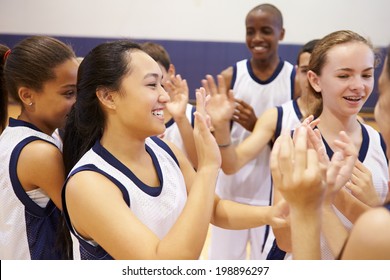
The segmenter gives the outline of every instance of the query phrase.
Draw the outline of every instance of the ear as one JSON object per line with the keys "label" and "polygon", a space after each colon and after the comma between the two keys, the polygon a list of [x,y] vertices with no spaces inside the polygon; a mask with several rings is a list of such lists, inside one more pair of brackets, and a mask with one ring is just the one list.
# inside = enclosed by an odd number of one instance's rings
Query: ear
{"label": "ear", "polygon": [[285,29],[283,28],[282,27],[281,32],[279,37],[279,41],[282,41],[284,39],[285,33]]}
{"label": "ear", "polygon": [[18,90],[18,95],[21,101],[24,105],[29,106],[33,105],[34,101],[34,92],[32,89],[25,87],[20,87]]}
{"label": "ear", "polygon": [[313,89],[317,92],[321,92],[321,88],[318,75],[312,71],[310,69],[307,73],[307,77],[309,82]]}
{"label": "ear", "polygon": [[116,91],[112,91],[104,87],[100,87],[96,90],[96,94],[99,100],[106,108],[111,109],[116,109],[115,100],[117,93]]}

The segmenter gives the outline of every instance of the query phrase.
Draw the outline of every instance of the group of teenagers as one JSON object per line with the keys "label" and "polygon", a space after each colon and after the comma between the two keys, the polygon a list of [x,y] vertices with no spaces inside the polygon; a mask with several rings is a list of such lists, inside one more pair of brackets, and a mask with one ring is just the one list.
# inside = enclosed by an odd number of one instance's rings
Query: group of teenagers
{"label": "group of teenagers", "polygon": [[[378,53],[367,39],[350,30],[339,30],[305,44],[299,53],[296,66],[282,60],[278,53],[278,45],[284,36],[283,18],[279,9],[270,4],[260,4],[246,15],[246,44],[252,56],[222,71],[216,78],[207,74],[195,93],[196,104],[190,105],[187,82],[176,71],[165,49],[160,45],[149,42],[140,44],[127,40],[119,40],[98,44],[80,62],[70,46],[50,36],[29,36],[13,47],[0,46],[1,73],[0,176],[0,259],[155,259],[199,259],[212,223],[209,259],[245,259],[250,242],[250,259],[390,259],[389,151],[390,138],[390,47],[384,58],[384,66],[378,82],[379,94],[375,109],[375,117],[380,133],[359,119],[358,113],[374,89],[374,72],[378,62]],[[10,99],[16,101],[22,109],[17,117],[8,117],[7,108]]]}

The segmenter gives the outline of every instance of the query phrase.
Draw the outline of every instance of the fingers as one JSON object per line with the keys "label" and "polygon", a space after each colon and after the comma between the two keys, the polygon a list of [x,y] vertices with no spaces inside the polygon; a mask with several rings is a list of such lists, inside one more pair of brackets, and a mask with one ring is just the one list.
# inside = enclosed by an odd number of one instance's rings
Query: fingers
{"label": "fingers", "polygon": [[218,93],[222,94],[226,94],[227,92],[226,83],[225,85],[225,80],[222,75],[217,75],[218,85]]}
{"label": "fingers", "polygon": [[169,65],[168,73],[168,77],[170,77],[175,76],[176,72],[175,66],[172,64]]}
{"label": "fingers", "polygon": [[304,127],[298,127],[297,132],[295,144],[295,152],[294,157],[295,165],[294,163],[295,168],[295,172],[296,172],[298,176],[301,176],[306,168],[307,164],[307,129]]}
{"label": "fingers", "polygon": [[286,134],[282,134],[282,135],[278,137],[281,137],[281,141],[279,155],[279,164],[280,168],[283,172],[282,180],[284,185],[288,186],[292,184],[292,176],[294,168],[293,163],[294,165],[294,159],[293,144],[292,140],[290,136]]}
{"label": "fingers", "polygon": [[281,186],[282,180],[281,182],[282,178],[281,171],[279,167],[279,162],[278,157],[279,159],[280,145],[282,138],[280,137],[278,137],[275,142],[272,149],[270,157],[270,167],[272,175],[273,181],[275,187],[278,188]]}
{"label": "fingers", "polygon": [[197,88],[195,95],[196,93],[196,111],[203,115],[204,117],[207,113],[206,112],[206,90],[202,87],[198,89]]}

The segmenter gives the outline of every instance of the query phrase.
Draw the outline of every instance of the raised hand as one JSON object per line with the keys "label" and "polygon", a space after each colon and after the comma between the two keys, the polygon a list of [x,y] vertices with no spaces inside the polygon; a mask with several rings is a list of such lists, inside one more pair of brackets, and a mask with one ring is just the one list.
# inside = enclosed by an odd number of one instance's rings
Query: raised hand
{"label": "raised hand", "polygon": [[353,195],[361,201],[368,205],[372,207],[380,205],[381,202],[373,184],[371,171],[366,167],[357,159],[355,166],[353,167],[352,174],[349,181],[344,186],[349,189]]}
{"label": "raised hand", "polygon": [[220,167],[222,162],[221,157],[218,146],[214,137],[210,131],[211,125],[210,118],[206,110],[206,104],[209,99],[204,88],[199,88],[201,89],[196,90],[196,112],[194,113],[195,117],[194,135],[194,139],[197,152],[198,162],[198,168],[211,165],[215,167]]}
{"label": "raised hand", "polygon": [[171,75],[170,78],[164,85],[165,90],[167,91],[170,97],[170,102],[166,103],[166,108],[175,120],[186,117],[185,115],[186,109],[189,99],[189,91],[186,79],[182,79],[180,75]]}
{"label": "raised hand", "polygon": [[257,116],[255,114],[253,107],[248,104],[242,100],[238,99],[235,99],[236,105],[233,117],[232,118],[235,122],[239,123],[242,126],[247,130],[251,132],[253,131],[255,125],[257,120]]}
{"label": "raised hand", "polygon": [[225,81],[221,75],[217,75],[218,85],[215,82],[214,78],[210,75],[206,75],[206,79],[202,79],[202,84],[206,91],[210,95],[210,99],[207,105],[207,110],[211,118],[212,123],[214,127],[217,127],[230,122],[233,116],[235,108],[235,103],[232,90],[227,91],[227,88],[225,84]]}
{"label": "raised hand", "polygon": [[275,187],[281,193],[292,209],[308,209],[316,210],[320,209],[322,200],[325,190],[325,183],[324,185],[325,175],[324,170],[321,166],[316,152],[312,149],[308,149],[307,142],[307,137],[308,129],[301,127],[297,129],[294,143],[289,134],[282,134],[276,141],[272,149],[270,165]]}

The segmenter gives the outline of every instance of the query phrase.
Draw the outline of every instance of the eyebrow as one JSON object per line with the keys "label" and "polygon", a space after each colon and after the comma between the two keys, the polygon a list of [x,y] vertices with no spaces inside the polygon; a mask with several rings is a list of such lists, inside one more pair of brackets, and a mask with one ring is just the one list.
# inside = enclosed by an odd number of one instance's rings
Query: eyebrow
{"label": "eyebrow", "polygon": [[157,79],[158,77],[159,79],[159,75],[156,73],[149,73],[145,75],[144,78],[145,79],[151,77],[153,77]]}
{"label": "eyebrow", "polygon": [[[337,69],[337,71],[353,71],[353,69],[349,68],[339,68],[341,69]],[[369,67],[365,69],[364,68],[363,72],[367,71],[372,70],[375,68],[373,67]]]}

